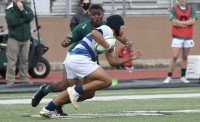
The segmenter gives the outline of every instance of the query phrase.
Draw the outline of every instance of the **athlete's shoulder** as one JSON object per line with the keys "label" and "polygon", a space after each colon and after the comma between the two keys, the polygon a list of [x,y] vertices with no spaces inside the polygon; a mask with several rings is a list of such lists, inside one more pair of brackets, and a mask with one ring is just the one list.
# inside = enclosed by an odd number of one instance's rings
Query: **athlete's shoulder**
{"label": "athlete's shoulder", "polygon": [[101,30],[102,34],[106,36],[109,35],[113,35],[113,31],[112,30],[109,26],[105,25],[101,25],[101,26],[97,28],[97,29]]}
{"label": "athlete's shoulder", "polygon": [[86,28],[91,26],[91,24],[90,20],[88,20],[84,22],[75,27],[75,28],[83,30],[86,29]]}
{"label": "athlete's shoulder", "polygon": [[106,25],[101,25],[101,26],[96,29],[109,29],[110,27]]}

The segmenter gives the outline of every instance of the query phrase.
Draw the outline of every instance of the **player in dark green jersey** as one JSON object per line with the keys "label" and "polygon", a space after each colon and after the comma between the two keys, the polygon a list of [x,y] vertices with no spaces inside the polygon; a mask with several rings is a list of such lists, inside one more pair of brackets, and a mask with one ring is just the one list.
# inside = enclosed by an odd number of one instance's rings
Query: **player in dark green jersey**
{"label": "player in dark green jersey", "polygon": [[[63,40],[61,44],[63,47],[67,47],[72,44],[73,44],[70,49],[71,50],[75,47],[78,42],[79,41],[88,34],[94,29],[102,25],[105,25],[106,23],[103,19],[104,12],[102,7],[99,5],[92,5],[90,9],[90,20],[80,24],[73,29],[70,35],[68,35],[64,41]],[[54,84],[47,85],[43,85],[41,86],[39,91],[36,92],[32,99],[32,106],[35,107],[37,106],[43,97],[52,92],[60,92],[67,89],[67,87],[74,85],[73,83],[69,83],[67,79],[67,74],[65,70],[63,72],[63,76],[62,81],[56,82],[52,83]],[[88,99],[93,98],[95,94],[95,92],[89,92],[86,94],[84,94],[79,97],[78,101],[82,101]],[[121,36],[117,37],[118,40],[129,47],[133,46],[132,45],[132,43],[124,36]],[[58,110],[62,112],[60,113],[63,113],[61,107],[59,107]],[[68,103],[70,103],[70,101],[65,102]]]}

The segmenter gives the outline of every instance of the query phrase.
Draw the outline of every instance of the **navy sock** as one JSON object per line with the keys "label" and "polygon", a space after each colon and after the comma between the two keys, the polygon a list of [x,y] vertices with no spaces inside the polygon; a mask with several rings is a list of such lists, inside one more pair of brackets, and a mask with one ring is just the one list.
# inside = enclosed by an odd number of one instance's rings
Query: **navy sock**
{"label": "navy sock", "polygon": [[186,71],[185,67],[184,69],[183,67],[181,70],[181,77],[185,77]]}
{"label": "navy sock", "polygon": [[78,86],[74,86],[76,87],[74,88],[77,93],[82,94],[84,93],[82,85],[76,85]]}
{"label": "navy sock", "polygon": [[49,102],[48,106],[45,107],[46,109],[50,111],[54,111],[56,107],[56,106],[53,102],[52,100],[51,102]]}
{"label": "navy sock", "polygon": [[168,72],[168,77],[172,77],[173,72],[172,74],[172,72]]}

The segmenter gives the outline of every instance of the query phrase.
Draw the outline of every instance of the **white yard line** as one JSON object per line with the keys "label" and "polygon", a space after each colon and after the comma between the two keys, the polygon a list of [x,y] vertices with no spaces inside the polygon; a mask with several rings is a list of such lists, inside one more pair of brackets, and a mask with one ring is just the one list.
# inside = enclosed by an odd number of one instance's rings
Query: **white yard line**
{"label": "white yard line", "polygon": [[[163,94],[158,95],[160,94],[154,95],[132,95],[116,96],[100,96],[92,98],[94,99],[87,100],[90,101],[110,101],[121,100],[125,100],[142,99],[153,99],[170,98],[200,98],[200,93],[193,93],[189,94],[167,94],[163,95]],[[0,105],[5,104],[29,104],[31,103],[31,99],[12,99],[10,100],[0,100]],[[46,103],[51,101],[53,99],[44,99],[40,102],[42,103]]]}

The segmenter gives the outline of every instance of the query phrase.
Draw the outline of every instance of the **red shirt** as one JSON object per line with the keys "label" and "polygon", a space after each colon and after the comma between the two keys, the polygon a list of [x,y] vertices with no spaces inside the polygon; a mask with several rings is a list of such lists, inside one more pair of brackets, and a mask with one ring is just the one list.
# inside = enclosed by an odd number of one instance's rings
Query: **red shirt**
{"label": "red shirt", "polygon": [[[125,48],[127,47],[125,46],[121,48],[119,54],[119,56],[120,58],[129,57],[131,53],[131,51],[127,51]],[[132,62],[133,61],[131,61],[124,63],[123,66],[126,67],[131,67],[133,65]]]}
{"label": "red shirt", "polygon": [[[193,32],[193,25],[190,26],[182,28],[174,26],[172,26],[172,36],[177,36],[189,38],[192,38]],[[191,15],[192,7],[190,6],[188,6],[186,11],[185,12],[178,7],[178,5],[174,6],[174,7],[177,17],[177,19],[180,21],[185,21],[190,19]]]}

